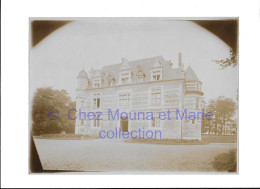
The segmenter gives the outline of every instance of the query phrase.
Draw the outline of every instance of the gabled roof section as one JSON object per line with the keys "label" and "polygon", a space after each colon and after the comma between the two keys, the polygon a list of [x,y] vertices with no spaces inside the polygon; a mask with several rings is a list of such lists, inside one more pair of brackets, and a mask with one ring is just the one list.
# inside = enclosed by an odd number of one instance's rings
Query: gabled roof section
{"label": "gabled roof section", "polygon": [[[138,60],[128,62],[129,67],[131,71],[132,77],[132,83],[138,83],[138,79],[137,75],[140,67],[140,65],[145,75],[144,80],[144,82],[148,82],[151,81],[151,70],[154,64],[155,63],[159,61],[162,65],[162,69],[163,75],[162,80],[166,80],[179,79],[181,78],[181,69],[178,68],[174,69],[166,62],[162,56],[159,56],[155,57]],[[120,64],[117,64],[105,66],[101,69],[101,71],[104,75],[104,80],[105,86],[107,83],[107,78],[110,72],[111,73],[115,76],[116,83],[118,81],[122,63],[118,63]]]}
{"label": "gabled roof section", "polygon": [[192,66],[189,66],[186,71],[185,74],[185,80],[188,81],[200,81],[195,73],[191,67]]}

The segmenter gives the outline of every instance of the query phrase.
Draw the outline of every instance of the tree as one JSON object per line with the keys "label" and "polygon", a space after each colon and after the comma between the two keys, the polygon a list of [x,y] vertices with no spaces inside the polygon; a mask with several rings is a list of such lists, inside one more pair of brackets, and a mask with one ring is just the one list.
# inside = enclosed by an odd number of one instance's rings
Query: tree
{"label": "tree", "polygon": [[225,59],[226,60],[214,60],[212,61],[220,65],[220,69],[222,69],[222,70],[228,67],[233,67],[233,68],[237,66],[237,54],[234,50],[230,49],[230,57]]}
{"label": "tree", "polygon": [[[75,109],[75,102],[72,101],[65,90],[54,90],[51,88],[38,88],[34,95],[32,106],[32,135],[47,134],[54,134],[59,133],[64,130],[67,133],[74,133],[75,120],[69,120],[68,113],[69,109]],[[50,115],[49,111],[53,109],[58,110]],[[59,114],[57,119],[55,119],[55,116],[57,116],[57,112]],[[50,116],[54,116],[53,120]],[[71,117],[76,116],[71,114]],[[72,113],[76,113],[73,110]]]}
{"label": "tree", "polygon": [[215,100],[211,100],[207,106],[206,107],[206,112],[210,112],[214,115],[212,120],[205,120],[207,119],[202,120],[203,133],[207,133],[209,134],[213,133],[216,135],[226,135],[226,128],[227,126],[232,127],[237,127],[233,124],[235,124],[233,116],[235,115],[237,106],[236,107],[236,103],[233,100],[229,98],[220,97]]}

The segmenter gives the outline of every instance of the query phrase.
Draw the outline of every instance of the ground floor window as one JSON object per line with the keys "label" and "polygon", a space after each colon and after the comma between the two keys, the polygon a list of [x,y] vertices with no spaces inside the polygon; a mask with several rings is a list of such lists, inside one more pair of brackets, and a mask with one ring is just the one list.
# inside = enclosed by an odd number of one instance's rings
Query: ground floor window
{"label": "ground floor window", "polygon": [[96,118],[98,117],[96,115],[94,119],[93,122],[94,120],[93,127],[100,127],[100,120]]}
{"label": "ground floor window", "polygon": [[159,117],[153,117],[152,121],[151,119],[152,123],[151,121],[151,127],[155,127],[153,128],[157,127],[160,127],[160,121]]}

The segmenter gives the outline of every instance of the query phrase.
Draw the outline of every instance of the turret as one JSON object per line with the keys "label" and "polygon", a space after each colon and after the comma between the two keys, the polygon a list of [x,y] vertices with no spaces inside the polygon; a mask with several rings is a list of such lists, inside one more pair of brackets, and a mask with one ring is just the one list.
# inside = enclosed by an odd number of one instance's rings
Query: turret
{"label": "turret", "polygon": [[[202,96],[203,94],[201,86],[202,86],[202,83],[198,78],[191,67],[189,66],[186,71],[185,74],[185,87],[184,102],[184,106],[190,114],[192,111],[195,115],[199,115],[197,114],[202,111]],[[197,139],[201,140],[201,115],[199,118],[196,116],[194,117],[189,117],[187,121],[183,122],[182,129],[182,138],[185,139]]]}
{"label": "turret", "polygon": [[77,89],[84,90],[87,88],[88,88],[88,76],[85,70],[84,71],[84,67],[79,73],[77,78],[78,80],[78,85]]}
{"label": "turret", "polygon": [[186,93],[191,94],[196,94],[200,96],[204,95],[203,94],[202,89],[202,83],[198,78],[191,67],[189,66],[186,71],[185,75]]}

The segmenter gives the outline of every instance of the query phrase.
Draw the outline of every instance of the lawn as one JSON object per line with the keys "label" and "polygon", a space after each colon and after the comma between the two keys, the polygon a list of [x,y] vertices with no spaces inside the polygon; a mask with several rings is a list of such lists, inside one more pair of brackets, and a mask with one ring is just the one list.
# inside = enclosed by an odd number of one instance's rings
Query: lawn
{"label": "lawn", "polygon": [[237,136],[235,135],[226,136],[212,135],[202,135],[202,142],[209,143],[236,143],[237,141]]}
{"label": "lawn", "polygon": [[63,140],[75,140],[92,139],[97,139],[100,137],[96,136],[89,135],[73,134],[41,134],[43,135],[35,136],[34,137],[34,138],[43,139],[51,139],[60,140],[58,139]]}
{"label": "lawn", "polygon": [[220,143],[201,145],[171,145],[132,143],[126,143],[122,141],[97,139],[85,140],[55,140],[34,138],[37,150],[44,170],[79,170],[83,171],[122,172],[147,172],[151,173],[160,172],[214,172],[217,170],[213,167],[214,159],[221,154],[227,153],[232,149],[236,149],[236,143]]}

